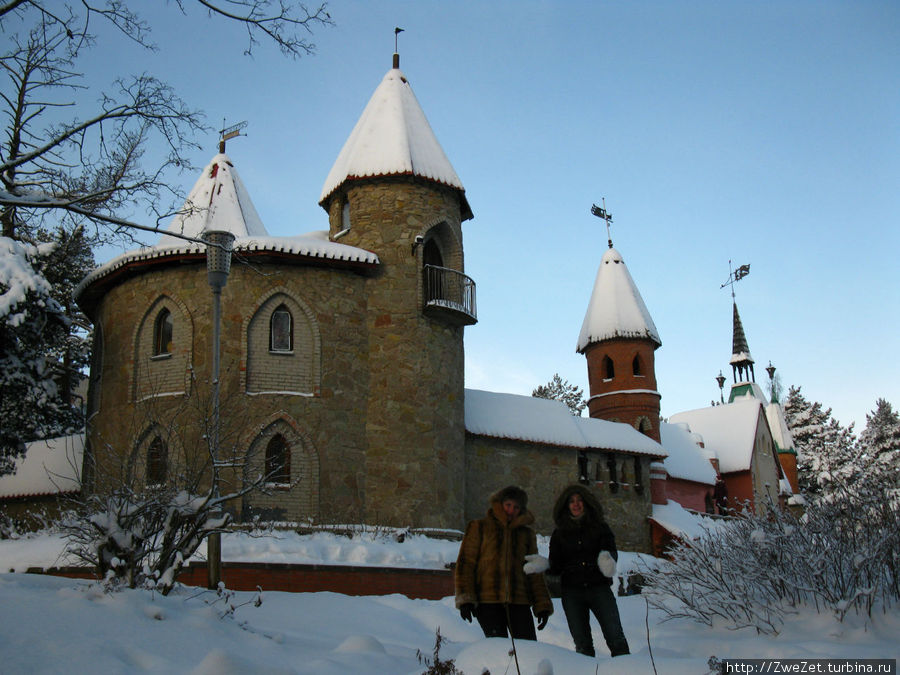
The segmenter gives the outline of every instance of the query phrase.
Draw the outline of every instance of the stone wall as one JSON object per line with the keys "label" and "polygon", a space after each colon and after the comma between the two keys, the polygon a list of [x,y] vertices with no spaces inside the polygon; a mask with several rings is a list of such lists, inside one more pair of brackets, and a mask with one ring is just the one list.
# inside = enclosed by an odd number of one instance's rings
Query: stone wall
{"label": "stone wall", "polygon": [[[487,513],[489,496],[506,485],[515,484],[525,489],[529,496],[528,508],[535,515],[537,532],[548,535],[553,531],[552,509],[563,488],[579,480],[579,454],[587,461],[588,485],[603,506],[605,518],[613,530],[619,549],[650,553],[651,547],[649,519],[650,513],[649,457],[594,451],[583,452],[575,449],[466,434],[466,520],[481,518]],[[618,478],[624,478],[613,493],[607,480],[594,480],[597,463],[605,468],[609,456],[614,457]],[[636,459],[643,473],[640,484],[636,480],[634,469]]]}

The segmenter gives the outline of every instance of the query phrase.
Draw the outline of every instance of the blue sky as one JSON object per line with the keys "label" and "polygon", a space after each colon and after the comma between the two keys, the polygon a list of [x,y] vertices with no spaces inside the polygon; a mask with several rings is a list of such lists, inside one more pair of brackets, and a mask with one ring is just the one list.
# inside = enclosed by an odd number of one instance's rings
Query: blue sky
{"label": "blue sky", "polygon": [[[463,185],[476,218],[464,224],[465,270],[477,282],[478,324],[466,329],[467,387],[526,394],[556,373],[587,391],[586,362],[574,349],[606,240],[605,225],[589,212],[603,197],[614,216],[612,235],[652,314],[663,343],[655,356],[663,416],[709,404],[719,393],[714,378],[720,370],[730,378],[732,298],[724,288],[730,265],[751,264],[751,274],[736,286],[737,301],[761,384],[770,360],[786,385],[802,385],[806,397],[833,407],[836,419],[861,426],[879,396],[900,407],[898,353],[898,287],[893,266],[900,243],[900,2],[744,2],[372,2],[334,0],[328,8],[337,26],[315,31],[316,55],[293,62],[263,43],[247,58],[242,30],[209,19],[191,7],[185,19],[172,2],[150,10],[159,51],[149,55],[112,36],[101,41],[93,81],[143,69],[169,81],[190,104],[205,111],[212,126],[248,120],[247,137],[230,141],[228,149],[270,234],[287,235],[327,228],[326,214],[317,204],[323,182],[360,113],[391,63],[395,26],[400,26],[401,66]],[[215,152],[217,137],[211,134],[193,161],[202,166]],[[185,192],[196,177],[182,177]]]}

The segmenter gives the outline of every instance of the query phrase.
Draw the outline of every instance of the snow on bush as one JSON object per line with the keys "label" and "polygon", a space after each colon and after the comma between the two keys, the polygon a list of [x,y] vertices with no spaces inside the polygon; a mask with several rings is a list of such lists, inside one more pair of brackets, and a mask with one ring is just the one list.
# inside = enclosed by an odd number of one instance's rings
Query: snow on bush
{"label": "snow on bush", "polygon": [[799,517],[770,505],[763,515],[747,513],[692,541],[679,542],[670,552],[672,559],[642,571],[648,586],[644,590],[649,603],[665,612],[669,618],[686,617],[711,626],[722,625],[732,628],[752,627],[761,633],[778,634],[786,615],[798,612],[801,607],[812,607],[818,612],[832,612],[841,622],[849,612],[869,616],[877,609],[885,610],[900,599],[900,504],[875,490],[843,490],[837,490],[811,504],[804,514]]}

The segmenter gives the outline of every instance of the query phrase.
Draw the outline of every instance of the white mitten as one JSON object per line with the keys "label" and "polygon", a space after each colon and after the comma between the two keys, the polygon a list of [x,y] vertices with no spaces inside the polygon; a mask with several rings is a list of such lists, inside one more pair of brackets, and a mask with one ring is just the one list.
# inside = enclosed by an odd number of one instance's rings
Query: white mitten
{"label": "white mitten", "polygon": [[611,578],[616,574],[616,562],[609,552],[604,550],[598,556],[597,562],[600,569],[604,576]]}
{"label": "white mitten", "polygon": [[549,569],[549,563],[548,559],[538,554],[525,555],[526,564],[525,562],[523,569],[526,574],[532,574],[543,573]]}

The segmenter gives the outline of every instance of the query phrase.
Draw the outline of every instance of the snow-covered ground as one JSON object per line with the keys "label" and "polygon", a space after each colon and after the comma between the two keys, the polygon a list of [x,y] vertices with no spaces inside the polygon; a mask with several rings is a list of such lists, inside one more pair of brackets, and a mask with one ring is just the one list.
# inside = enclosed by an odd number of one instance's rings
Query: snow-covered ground
{"label": "snow-covered ground", "polygon": [[[441,658],[454,658],[457,667],[469,675],[516,673],[508,640],[484,639],[477,625],[462,622],[449,597],[439,601],[411,600],[399,595],[354,597],[331,593],[263,592],[261,606],[253,607],[254,593],[235,593],[232,604],[248,603],[223,618],[226,605],[211,592],[179,586],[168,598],[144,590],[104,594],[88,582],[17,573],[0,574],[0,673],[188,673],[196,675],[303,673],[313,675],[422,673],[426,668],[417,661],[417,649],[430,657],[437,628],[448,641],[441,650]],[[794,659],[827,658],[897,658],[900,610],[874,616],[871,620],[851,616],[843,623],[807,610],[789,619],[779,637],[758,635],[752,630],[713,629],[685,620],[662,622],[660,613],[647,607],[640,595],[618,598],[624,628],[633,654],[610,660],[596,623],[594,637],[600,654],[596,660],[575,654],[558,599],[553,616],[536,643],[516,642],[522,675],[548,672],[548,663],[556,675],[594,675],[596,671],[627,674],[654,673],[696,675],[708,672],[708,657]],[[357,536],[352,539],[324,533],[302,537],[291,533],[263,539],[231,534],[222,538],[224,560],[375,565],[439,568],[456,558],[458,543],[412,536],[399,543],[389,536]],[[64,545],[59,536],[45,534],[0,542],[0,569],[20,572],[31,566],[47,567],[66,562],[59,557]],[[623,553],[620,570],[633,558]]]}

